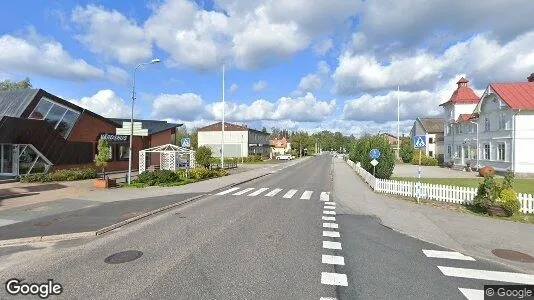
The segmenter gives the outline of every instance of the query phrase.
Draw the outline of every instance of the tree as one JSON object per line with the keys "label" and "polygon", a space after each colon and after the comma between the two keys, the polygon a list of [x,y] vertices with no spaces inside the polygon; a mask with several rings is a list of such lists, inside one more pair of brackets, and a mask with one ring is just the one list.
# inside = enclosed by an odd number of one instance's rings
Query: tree
{"label": "tree", "polygon": [[210,148],[206,146],[200,146],[195,152],[195,157],[196,163],[204,167],[205,168],[209,168],[211,159],[212,157],[212,152]]}
{"label": "tree", "polygon": [[375,177],[382,179],[389,179],[392,175],[395,164],[395,155],[389,144],[388,140],[382,135],[376,135],[374,136],[366,135],[353,143],[349,155],[350,159],[355,162],[360,162],[362,167],[369,172],[373,174],[373,168],[369,154],[370,150],[376,148],[381,152],[381,156],[376,160],[380,163],[376,167]]}
{"label": "tree", "polygon": [[197,128],[193,128],[195,129],[192,129],[190,134],[191,140],[191,148],[193,149],[197,149],[198,147],[198,132]]}
{"label": "tree", "polygon": [[410,139],[402,139],[401,145],[400,148],[400,154],[401,158],[404,163],[410,163],[413,157],[414,149]]}
{"label": "tree", "polygon": [[33,86],[32,85],[29,78],[27,76],[26,78],[22,80],[17,82],[13,82],[9,80],[0,81],[0,91],[5,91],[10,90],[21,89],[30,88]]}
{"label": "tree", "polygon": [[105,179],[105,168],[107,165],[110,158],[111,153],[110,151],[110,147],[107,141],[102,139],[100,139],[97,148],[98,152],[95,156],[94,162],[97,167],[101,167],[102,169],[103,179]]}
{"label": "tree", "polygon": [[267,133],[267,131],[266,127],[263,127],[262,130],[263,133]]}
{"label": "tree", "polygon": [[176,145],[181,146],[181,142],[182,138],[186,138],[191,136],[187,133],[187,129],[185,125],[182,125],[176,129],[176,133],[175,134],[176,138],[175,143],[176,141]]}

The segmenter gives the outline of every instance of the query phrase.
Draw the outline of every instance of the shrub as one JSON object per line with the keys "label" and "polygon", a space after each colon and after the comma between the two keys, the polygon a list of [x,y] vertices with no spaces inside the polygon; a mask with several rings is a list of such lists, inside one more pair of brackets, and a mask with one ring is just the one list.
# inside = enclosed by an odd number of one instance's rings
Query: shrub
{"label": "shrub", "polygon": [[488,207],[494,204],[500,193],[500,188],[495,180],[492,176],[488,175],[484,177],[484,182],[480,183],[477,190],[477,194],[474,198],[474,205],[477,207],[486,211]]}
{"label": "shrub", "polygon": [[499,202],[509,215],[513,215],[518,213],[519,212],[521,208],[521,204],[518,199],[517,194],[513,189],[509,188],[503,188],[500,193],[500,197]]}
{"label": "shrub", "polygon": [[513,189],[514,179],[514,173],[510,170],[509,170],[504,177],[503,183],[502,184],[502,188],[505,189]]}
{"label": "shrub", "polygon": [[419,155],[421,152],[421,165],[426,166],[438,166],[438,162],[436,158],[427,156],[425,152],[421,150],[418,150],[414,152],[411,163],[415,165],[418,165],[419,163]]}
{"label": "shrub", "polygon": [[97,177],[97,173],[95,169],[90,168],[86,168],[82,169],[74,168],[76,169],[70,169],[58,170],[47,174],[43,173],[34,174],[26,175],[21,177],[21,182],[39,182],[62,181],[72,181],[79,180],[92,179]]}
{"label": "shrub", "polygon": [[401,143],[400,150],[400,154],[401,158],[404,163],[408,163],[411,162],[414,153],[414,149],[410,140],[408,139],[403,139]]}
{"label": "shrub", "polygon": [[20,181],[21,182],[27,183],[40,182],[47,182],[51,181],[50,176],[49,178],[48,174],[40,173],[35,173],[37,174],[33,174],[25,175],[21,176]]}
{"label": "shrub", "polygon": [[164,184],[175,183],[181,181],[180,175],[176,172],[168,170],[157,170],[150,172],[142,172],[134,182],[137,183],[146,184],[151,186],[155,185]]}
{"label": "shrub", "polygon": [[350,159],[355,162],[360,162],[363,168],[372,174],[373,172],[373,167],[370,162],[372,160],[369,156],[369,152],[374,148],[378,149],[381,153],[380,159],[376,159],[380,162],[376,167],[376,177],[382,179],[388,179],[391,177],[395,163],[395,157],[393,151],[390,146],[389,143],[385,137],[381,135],[369,136],[371,135],[366,135],[355,141],[352,145],[349,154]]}
{"label": "shrub", "polygon": [[100,139],[98,142],[97,151],[99,152],[95,155],[94,162],[97,167],[101,167],[102,169],[103,178],[105,178],[105,167],[107,166],[109,158],[111,154],[110,150],[110,146],[106,140]]}
{"label": "shrub", "polygon": [[491,166],[485,166],[479,170],[479,176],[482,177],[486,177],[487,175],[492,176],[496,175],[495,174],[495,169]]}
{"label": "shrub", "polygon": [[209,168],[212,157],[212,153],[210,148],[206,146],[200,146],[195,152],[195,159],[197,164],[204,167],[205,168]]}

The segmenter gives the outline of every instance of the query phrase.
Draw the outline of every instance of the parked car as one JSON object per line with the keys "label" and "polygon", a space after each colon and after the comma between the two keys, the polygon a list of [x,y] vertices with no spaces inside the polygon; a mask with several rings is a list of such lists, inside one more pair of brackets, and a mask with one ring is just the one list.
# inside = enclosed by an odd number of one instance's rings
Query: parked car
{"label": "parked car", "polygon": [[283,154],[285,155],[280,155],[275,158],[278,160],[292,160],[293,158],[292,156],[288,154]]}

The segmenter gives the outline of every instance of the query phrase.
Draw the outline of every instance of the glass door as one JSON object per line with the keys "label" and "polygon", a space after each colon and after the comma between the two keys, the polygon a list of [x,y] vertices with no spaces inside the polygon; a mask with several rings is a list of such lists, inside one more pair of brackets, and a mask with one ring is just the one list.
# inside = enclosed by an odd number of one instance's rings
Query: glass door
{"label": "glass door", "polygon": [[0,144],[0,174],[10,174],[10,175],[14,173],[13,171],[14,159],[13,161],[14,156],[13,154],[14,150],[14,146],[10,144]]}

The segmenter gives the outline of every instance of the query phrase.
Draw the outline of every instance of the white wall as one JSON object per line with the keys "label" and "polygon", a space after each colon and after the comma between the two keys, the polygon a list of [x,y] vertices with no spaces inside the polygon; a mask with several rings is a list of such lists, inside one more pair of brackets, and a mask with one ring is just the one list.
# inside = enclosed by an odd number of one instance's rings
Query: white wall
{"label": "white wall", "polygon": [[[224,131],[224,138],[225,150],[224,157],[235,157],[248,156],[248,131]],[[212,155],[215,157],[220,157],[220,153],[222,136],[220,131],[198,131],[198,146],[209,146],[212,150]],[[234,151],[235,145],[239,145],[236,147],[241,150]]]}
{"label": "white wall", "polygon": [[534,173],[534,111],[521,111],[516,117],[516,126],[517,130],[515,134],[515,171],[518,173]]}

